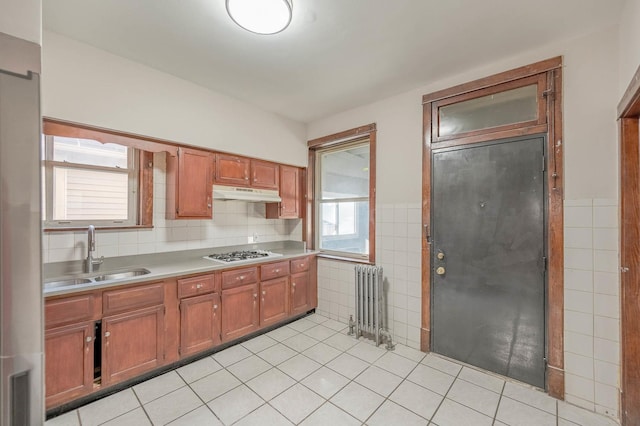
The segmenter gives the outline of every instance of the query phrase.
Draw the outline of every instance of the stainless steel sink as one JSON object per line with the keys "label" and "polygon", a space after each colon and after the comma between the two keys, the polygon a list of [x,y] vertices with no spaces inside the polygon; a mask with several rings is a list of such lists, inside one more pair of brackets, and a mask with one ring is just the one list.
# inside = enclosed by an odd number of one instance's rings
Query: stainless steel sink
{"label": "stainless steel sink", "polygon": [[133,269],[135,270],[130,270],[118,272],[106,273],[92,278],[97,282],[111,280],[115,280],[136,277],[136,276],[145,275],[150,273],[150,271],[146,269]]}
{"label": "stainless steel sink", "polygon": [[49,289],[61,287],[73,286],[78,285],[90,283],[92,280],[85,278],[75,278],[73,279],[68,279],[56,281],[48,282],[44,282],[44,288]]}

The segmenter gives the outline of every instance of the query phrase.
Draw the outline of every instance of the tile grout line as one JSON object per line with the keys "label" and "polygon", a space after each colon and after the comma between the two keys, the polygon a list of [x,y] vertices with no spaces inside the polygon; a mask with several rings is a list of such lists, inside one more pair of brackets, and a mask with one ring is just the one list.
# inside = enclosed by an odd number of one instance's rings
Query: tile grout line
{"label": "tile grout line", "polygon": [[496,406],[495,412],[493,418],[492,425],[496,425],[495,424],[497,420],[497,415],[503,395],[504,395],[504,391],[506,387],[506,380],[503,384],[501,391],[499,395],[498,403]]}
{"label": "tile grout line", "polygon": [[[215,412],[208,405],[203,399],[191,386],[191,384],[196,382],[201,379],[199,379],[185,385],[196,395],[196,396],[199,400],[203,402],[203,406],[204,406],[213,414],[215,418],[221,421],[221,420]],[[171,421],[173,422],[187,415],[200,408],[202,406],[199,406],[192,410],[173,420]],[[208,375],[202,377],[208,377],[226,368],[222,367],[222,369]]]}
{"label": "tile grout line", "polygon": [[141,401],[139,397],[133,388],[132,386],[131,389],[135,397],[140,405],[140,408],[142,408],[143,412],[149,421],[152,426],[153,424],[153,422],[150,417]]}
{"label": "tile grout line", "polygon": [[[426,420],[427,424],[431,421],[428,419],[426,419],[422,416],[406,407],[403,406],[389,399],[389,398],[402,384],[408,380],[409,375],[420,365],[421,365],[421,362],[426,356],[427,355],[423,356],[421,360],[417,362],[416,366],[414,366],[411,370],[398,384],[384,399],[382,403],[371,413],[363,423],[363,424],[370,420],[372,416],[376,414],[381,407],[388,401],[390,401],[395,404],[396,404],[417,416]],[[361,373],[360,373],[356,378],[360,376],[366,369]],[[385,369],[381,370],[387,371],[389,371]],[[386,353],[391,353],[391,351],[390,351]],[[389,373],[394,374],[394,373],[389,372]],[[374,392],[375,393],[376,392],[372,390],[372,392]],[[410,360],[414,362],[416,361]],[[402,355],[397,355],[400,356]],[[407,359],[409,358],[404,358]]]}

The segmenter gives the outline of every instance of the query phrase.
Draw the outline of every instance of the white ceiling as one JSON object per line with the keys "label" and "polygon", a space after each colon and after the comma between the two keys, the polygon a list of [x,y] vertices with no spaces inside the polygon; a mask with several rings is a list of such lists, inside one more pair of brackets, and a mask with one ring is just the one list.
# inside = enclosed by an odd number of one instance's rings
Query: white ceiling
{"label": "white ceiling", "polygon": [[306,122],[424,85],[450,75],[560,39],[578,36],[617,22],[624,0],[293,0],[293,21],[288,29],[276,35],[260,36],[241,30],[227,17],[224,0],[45,0],[43,4],[43,19],[45,28],[174,75],[295,120]]}

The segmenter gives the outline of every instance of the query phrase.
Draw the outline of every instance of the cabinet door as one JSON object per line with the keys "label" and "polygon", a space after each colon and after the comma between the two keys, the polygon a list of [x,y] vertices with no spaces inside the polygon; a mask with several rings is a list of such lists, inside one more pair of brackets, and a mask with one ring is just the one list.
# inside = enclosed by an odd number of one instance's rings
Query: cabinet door
{"label": "cabinet door", "polygon": [[87,322],[48,330],[45,334],[45,369],[46,403],[47,409],[91,392],[93,388],[94,332],[94,322]]}
{"label": "cabinet door", "polygon": [[257,160],[251,160],[251,187],[277,190],[279,187],[279,166],[273,163]]}
{"label": "cabinet door", "polygon": [[180,355],[184,357],[191,354],[197,353],[210,348],[220,343],[220,297],[218,293],[213,293],[200,296],[187,298],[180,301],[180,314],[181,318],[180,331]]}
{"label": "cabinet door", "polygon": [[162,365],[164,349],[164,306],[157,306],[104,318],[102,323],[103,331],[102,385],[109,385],[133,377]]}
{"label": "cabinet door", "polygon": [[258,285],[257,283],[232,288],[222,291],[222,341],[232,340],[253,331],[257,329],[259,324]]}
{"label": "cabinet door", "polygon": [[282,199],[280,215],[281,218],[300,218],[300,206],[301,202],[300,197],[300,172],[299,168],[287,166],[280,166],[280,195]]}
{"label": "cabinet door", "polygon": [[249,186],[250,159],[231,155],[221,154],[216,154],[216,166],[214,183],[223,185],[242,186]]}
{"label": "cabinet door", "polygon": [[190,218],[200,217],[207,218],[212,218],[212,184],[211,180],[212,172],[212,157],[210,153],[202,151],[184,148],[178,149],[178,183],[176,195],[177,199],[177,217]]}
{"label": "cabinet door", "polygon": [[299,168],[288,166],[280,166],[280,180],[279,193],[282,200],[280,203],[266,203],[266,218],[271,219],[292,219],[301,217],[301,193],[301,172]]}
{"label": "cabinet door", "polygon": [[260,315],[260,325],[265,326],[285,319],[289,314],[289,293],[288,289],[289,277],[283,277],[276,279],[265,281],[260,283],[261,296]]}
{"label": "cabinet door", "polygon": [[309,310],[309,274],[306,272],[291,275],[291,314],[294,315],[306,312]]}

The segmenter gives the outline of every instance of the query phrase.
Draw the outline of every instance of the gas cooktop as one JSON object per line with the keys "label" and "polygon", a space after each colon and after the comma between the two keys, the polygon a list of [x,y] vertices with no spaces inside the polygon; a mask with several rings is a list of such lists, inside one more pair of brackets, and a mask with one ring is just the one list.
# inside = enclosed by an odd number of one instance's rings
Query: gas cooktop
{"label": "gas cooktop", "polygon": [[279,257],[283,254],[260,250],[243,250],[241,251],[236,251],[225,253],[213,254],[203,257],[206,259],[223,263],[236,263],[246,261],[252,261],[258,259],[266,259],[274,257]]}

